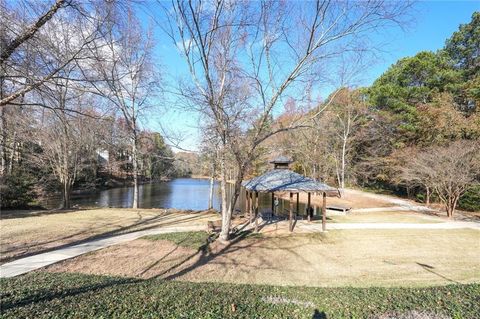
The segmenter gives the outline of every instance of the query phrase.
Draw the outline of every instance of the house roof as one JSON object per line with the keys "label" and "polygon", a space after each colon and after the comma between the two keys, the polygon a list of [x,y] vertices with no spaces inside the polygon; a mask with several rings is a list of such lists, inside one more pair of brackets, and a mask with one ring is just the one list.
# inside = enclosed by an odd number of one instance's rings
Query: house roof
{"label": "house roof", "polygon": [[269,171],[262,175],[243,182],[242,184],[248,191],[263,192],[325,192],[329,196],[339,196],[339,192],[338,189],[331,187],[323,183],[317,182],[312,179],[299,174],[287,169],[275,169]]}

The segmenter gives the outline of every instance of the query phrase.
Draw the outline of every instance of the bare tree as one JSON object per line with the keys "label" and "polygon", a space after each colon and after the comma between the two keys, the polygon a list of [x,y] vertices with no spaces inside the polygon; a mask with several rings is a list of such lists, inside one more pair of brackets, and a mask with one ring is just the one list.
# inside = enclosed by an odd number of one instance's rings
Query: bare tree
{"label": "bare tree", "polygon": [[445,206],[448,218],[452,218],[459,200],[468,187],[478,181],[480,169],[480,153],[478,152],[479,146],[478,142],[470,141],[457,141],[445,146],[431,147],[420,152],[415,155],[410,154],[402,170],[402,179],[410,183],[416,183],[424,186],[427,190],[429,197],[430,189],[434,191]]}
{"label": "bare tree", "polygon": [[365,115],[366,111],[366,106],[359,91],[352,91],[346,88],[341,88],[332,102],[332,106],[329,112],[331,112],[334,117],[333,121],[335,134],[339,141],[339,145],[338,149],[334,154],[336,164],[338,184],[341,189],[345,189],[345,177],[347,169],[348,154],[352,138],[362,119],[362,115]]}
{"label": "bare tree", "polygon": [[[57,0],[49,9],[48,11],[37,18],[36,21],[20,32],[17,36],[1,47],[0,58],[0,65],[2,65],[6,59],[8,59],[16,49],[26,41],[34,36],[37,31],[48,21],[49,21],[58,10],[66,5],[66,0]],[[6,6],[2,3],[2,10],[6,10]]]}
{"label": "bare tree", "polygon": [[[58,0],[49,7],[43,2],[26,0],[17,2],[15,6],[7,8],[6,3],[1,2],[2,32],[1,42],[2,46],[0,65],[0,77],[2,88],[2,95],[0,101],[0,106],[21,104],[16,100],[37,89],[50,80],[58,76],[59,72],[69,65],[74,64],[85,58],[83,54],[88,46],[100,37],[99,29],[103,22],[101,16],[85,2],[68,1]],[[52,36],[57,37],[63,35],[48,32],[56,29],[61,21],[70,21],[76,27],[75,42],[71,41],[69,50],[62,52],[51,52],[48,43]]]}
{"label": "bare tree", "polygon": [[132,170],[134,187],[133,208],[138,208],[139,202],[138,198],[139,194],[138,182],[139,174],[139,118],[143,115],[146,108],[150,107],[149,101],[158,85],[159,78],[154,66],[152,58],[153,41],[151,32],[143,29],[131,8],[128,8],[126,19],[121,19],[112,11],[108,12],[109,22],[103,38],[92,47],[92,51],[96,59],[89,68],[86,76],[96,93],[106,98],[107,102],[114,106],[124,119],[128,129],[130,137]]}
{"label": "bare tree", "polygon": [[[96,134],[96,126],[99,122],[93,118],[77,115],[72,115],[68,111],[59,109],[43,111],[42,121],[37,123],[36,129],[32,131],[31,140],[39,144],[41,150],[35,154],[33,161],[37,163],[40,168],[49,167],[55,177],[61,185],[62,201],[62,208],[67,209],[71,207],[71,202],[70,200],[72,188],[80,171],[84,169],[88,163],[86,160],[96,154],[97,147],[99,144]],[[66,102],[71,98],[63,99],[57,103],[64,105],[69,103],[71,108],[83,108],[81,98],[77,97],[75,99],[77,105],[73,107],[70,102]]]}
{"label": "bare tree", "polygon": [[[172,18],[168,32],[181,51],[188,65],[194,86],[179,92],[194,104],[204,106],[201,110],[214,124],[221,143],[219,161],[221,177],[222,207],[222,225],[221,240],[228,239],[233,208],[240,193],[241,183],[246,170],[254,159],[257,147],[273,135],[306,125],[295,121],[284,127],[272,130],[271,122],[274,110],[288,94],[301,92],[306,83],[318,80],[320,76],[319,67],[325,66],[326,62],[350,51],[358,50],[370,32],[383,26],[388,22],[398,22],[410,3],[375,1],[366,2],[348,1],[339,2],[319,1],[304,3],[282,2],[190,1],[176,0],[167,11]],[[235,158],[237,169],[232,196],[227,199],[225,161],[228,152]],[[368,49],[362,46],[361,50]]]}

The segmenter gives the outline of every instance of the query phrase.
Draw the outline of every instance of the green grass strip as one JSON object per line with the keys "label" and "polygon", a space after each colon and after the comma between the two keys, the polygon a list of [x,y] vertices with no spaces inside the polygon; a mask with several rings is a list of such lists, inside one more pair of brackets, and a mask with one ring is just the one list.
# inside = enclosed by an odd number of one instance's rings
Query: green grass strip
{"label": "green grass strip", "polygon": [[194,283],[154,279],[144,280],[88,275],[72,274],[32,273],[19,277],[0,280],[1,290],[1,318],[8,318],[258,318],[379,318],[386,315],[397,317],[414,312],[425,312],[438,318],[480,318],[480,284],[475,284],[420,288],[329,288],[287,287],[209,283]]}

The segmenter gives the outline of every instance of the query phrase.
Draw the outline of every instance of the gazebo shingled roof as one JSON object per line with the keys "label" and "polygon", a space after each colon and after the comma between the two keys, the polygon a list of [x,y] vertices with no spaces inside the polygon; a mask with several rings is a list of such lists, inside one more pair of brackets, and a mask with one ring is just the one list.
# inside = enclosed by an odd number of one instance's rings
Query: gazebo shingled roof
{"label": "gazebo shingled roof", "polygon": [[331,187],[323,183],[317,182],[312,179],[299,174],[287,169],[275,169],[269,171],[262,175],[247,181],[243,182],[243,186],[249,191],[256,192],[265,192],[269,193],[274,192],[291,192],[295,193],[302,192],[325,192],[329,196],[339,196],[339,192],[338,189]]}

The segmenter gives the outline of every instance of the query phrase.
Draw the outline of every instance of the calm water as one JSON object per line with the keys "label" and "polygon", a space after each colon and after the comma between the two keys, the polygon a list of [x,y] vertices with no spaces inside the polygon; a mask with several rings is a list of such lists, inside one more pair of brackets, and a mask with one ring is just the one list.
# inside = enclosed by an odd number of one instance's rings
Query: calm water
{"label": "calm water", "polygon": [[[139,188],[139,204],[140,208],[175,208],[180,209],[203,210],[208,208],[209,184],[209,179],[178,178],[168,182],[164,182],[140,185]],[[100,207],[131,207],[133,199],[133,187],[121,187],[111,189],[92,192],[85,192],[72,194],[72,206],[87,207],[97,206]],[[261,194],[259,201],[260,211],[271,207],[271,194]],[[214,188],[214,209],[220,210],[220,201],[219,185],[216,181]],[[61,201],[61,197],[53,197],[43,204],[49,208],[56,208],[60,206]],[[277,212],[286,212],[289,207],[289,200],[280,200]],[[236,205],[237,210],[244,210],[245,204],[245,195],[243,191]],[[300,204],[300,211],[303,212],[305,208],[304,204]]]}

